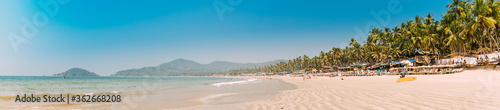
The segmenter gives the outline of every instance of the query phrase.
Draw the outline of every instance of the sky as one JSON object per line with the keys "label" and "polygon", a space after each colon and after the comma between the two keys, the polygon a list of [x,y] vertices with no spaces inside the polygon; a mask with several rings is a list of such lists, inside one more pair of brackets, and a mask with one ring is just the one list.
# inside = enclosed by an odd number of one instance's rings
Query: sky
{"label": "sky", "polygon": [[348,41],[353,37],[362,44],[371,28],[394,27],[408,20],[414,19],[416,15],[424,16],[431,12],[438,21],[446,10],[446,5],[453,0],[368,0],[364,1],[344,0],[156,0],[152,1],[136,0],[0,0],[0,62],[0,75],[17,76],[33,76],[50,75],[63,72],[74,67],[83,68],[101,75],[107,76],[121,70],[154,66],[180,58],[191,60],[205,64],[215,61],[228,61],[242,63],[256,63],[284,59],[292,59],[302,55],[315,56],[321,51],[328,51],[335,47],[343,48],[348,45]]}

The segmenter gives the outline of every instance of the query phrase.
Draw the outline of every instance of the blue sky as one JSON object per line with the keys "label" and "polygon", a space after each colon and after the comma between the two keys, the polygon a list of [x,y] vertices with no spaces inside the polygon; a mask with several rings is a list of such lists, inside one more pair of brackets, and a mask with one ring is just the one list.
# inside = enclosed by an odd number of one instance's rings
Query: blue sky
{"label": "blue sky", "polygon": [[[366,26],[370,27],[374,23],[380,26],[393,27],[418,15],[424,16],[428,13],[433,13],[436,19],[441,19],[441,14],[445,14],[446,6],[452,0],[370,0],[364,1],[306,0],[161,0],[152,1],[122,0],[32,0],[28,1],[14,0],[1,0],[0,5],[0,59],[0,75],[49,75],[62,72],[73,67],[81,67],[101,75],[109,75],[125,69],[153,66],[179,58],[183,58],[202,63],[209,63],[213,61],[228,61],[244,63],[252,63],[294,58],[302,55],[315,56],[321,51],[327,51],[334,47],[346,47],[350,38],[364,40],[367,34],[369,30],[365,30]],[[38,16],[36,20],[44,24],[34,24],[37,31],[30,39],[22,35],[24,27],[23,17],[33,23],[33,16]],[[223,21],[214,7],[214,1],[219,1],[218,5],[227,5],[234,10],[222,13]],[[19,44],[16,48],[10,40],[9,33],[17,34],[27,42]],[[54,7],[50,7],[51,12],[44,10],[44,5],[39,3],[57,3],[57,12]],[[369,12],[379,13],[388,12],[390,16],[381,16],[383,22],[378,21],[378,17]],[[47,21],[45,23],[42,15],[46,15]],[[399,9],[394,12],[393,6]]]}

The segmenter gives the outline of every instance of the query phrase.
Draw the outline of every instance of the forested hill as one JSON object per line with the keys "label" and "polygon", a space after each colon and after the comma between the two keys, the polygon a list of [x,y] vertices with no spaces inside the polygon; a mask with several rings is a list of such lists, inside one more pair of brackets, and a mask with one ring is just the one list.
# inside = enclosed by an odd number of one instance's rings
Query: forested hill
{"label": "forested hill", "polygon": [[238,63],[223,61],[217,61],[207,64],[201,64],[190,60],[182,59],[179,59],[166,63],[161,64],[155,67],[145,67],[137,69],[131,69],[119,71],[111,76],[196,76],[203,75],[222,74],[230,70],[237,69],[249,68],[262,67],[267,65],[276,64],[286,60],[279,60],[261,63]]}
{"label": "forested hill", "polygon": [[78,68],[72,68],[62,73],[55,74],[52,76],[100,76],[92,72],[90,72],[84,69]]}

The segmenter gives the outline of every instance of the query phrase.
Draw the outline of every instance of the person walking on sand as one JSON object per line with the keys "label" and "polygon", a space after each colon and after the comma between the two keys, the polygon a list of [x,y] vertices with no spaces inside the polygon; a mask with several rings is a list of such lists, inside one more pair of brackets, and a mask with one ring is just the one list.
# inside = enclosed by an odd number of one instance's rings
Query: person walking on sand
{"label": "person walking on sand", "polygon": [[343,79],[342,72],[341,74],[339,71],[339,76],[341,79],[342,81]]}
{"label": "person walking on sand", "polygon": [[301,75],[303,76],[303,81],[307,80],[306,79],[306,78],[305,74]]}

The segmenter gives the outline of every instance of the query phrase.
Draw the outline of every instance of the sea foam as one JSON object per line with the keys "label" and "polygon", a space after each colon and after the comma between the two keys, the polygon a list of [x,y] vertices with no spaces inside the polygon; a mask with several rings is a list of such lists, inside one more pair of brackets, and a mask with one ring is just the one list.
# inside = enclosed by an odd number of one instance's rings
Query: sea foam
{"label": "sea foam", "polygon": [[211,85],[218,87],[225,85],[241,84],[247,83],[251,83],[256,82],[261,80],[259,79],[246,79],[248,80],[239,81],[227,82],[215,83]]}

